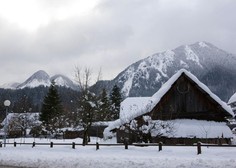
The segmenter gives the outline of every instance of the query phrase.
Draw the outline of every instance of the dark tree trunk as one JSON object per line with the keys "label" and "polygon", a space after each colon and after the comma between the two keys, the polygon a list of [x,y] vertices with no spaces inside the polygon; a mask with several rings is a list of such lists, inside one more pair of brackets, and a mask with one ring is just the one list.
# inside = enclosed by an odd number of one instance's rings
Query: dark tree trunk
{"label": "dark tree trunk", "polygon": [[83,139],[83,143],[82,141],[83,146],[87,145],[89,140],[88,135],[88,129],[86,129],[84,130]]}

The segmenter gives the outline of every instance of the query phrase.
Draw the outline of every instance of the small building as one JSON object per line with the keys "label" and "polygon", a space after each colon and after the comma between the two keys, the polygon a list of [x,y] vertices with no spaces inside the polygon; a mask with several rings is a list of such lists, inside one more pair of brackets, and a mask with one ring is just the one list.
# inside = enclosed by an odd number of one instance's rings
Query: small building
{"label": "small building", "polygon": [[[90,137],[97,137],[101,138],[103,137],[103,133],[104,129],[108,126],[110,121],[100,121],[96,122],[93,122],[92,125],[89,130],[89,133],[88,133]],[[64,137],[62,138],[68,139],[81,138],[83,138],[84,132],[84,131],[83,127],[78,127],[74,129],[70,128],[65,128],[63,129],[64,133]]]}
{"label": "small building", "polygon": [[39,113],[37,112],[32,112],[28,113],[8,113],[7,117],[0,123],[3,127],[0,131],[4,131],[5,124],[7,123],[7,136],[9,137],[16,138],[14,137],[28,136],[30,132],[31,129],[35,127],[40,125],[41,122],[39,120]]}
{"label": "small building", "polygon": [[144,97],[128,98],[123,101],[121,105],[120,118],[109,125],[104,132],[104,136],[108,137],[112,132],[116,131],[118,144],[127,140],[131,143],[136,142],[157,142],[161,141],[167,144],[191,144],[195,143],[199,140],[206,143],[230,143],[230,138],[232,138],[232,132],[226,124],[227,122],[227,118],[232,118],[234,114],[229,106],[218,97],[210,91],[208,87],[202,83],[192,74],[183,68],[174,75],[151,97]]}

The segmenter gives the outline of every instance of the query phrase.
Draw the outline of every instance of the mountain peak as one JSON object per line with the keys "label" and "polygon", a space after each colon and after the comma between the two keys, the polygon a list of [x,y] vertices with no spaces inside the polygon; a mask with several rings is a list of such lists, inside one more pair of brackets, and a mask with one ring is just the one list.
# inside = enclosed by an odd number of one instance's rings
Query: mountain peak
{"label": "mountain peak", "polygon": [[26,87],[32,88],[40,86],[50,86],[51,82],[50,80],[50,76],[44,71],[42,70],[40,70],[36,72],[24,82],[16,87],[18,88],[16,89],[22,89]]}
{"label": "mountain peak", "polygon": [[209,47],[206,42],[202,41],[200,42],[198,42],[198,44],[199,46],[204,48],[205,47]]}
{"label": "mountain peak", "polygon": [[189,45],[190,47],[202,49],[205,50],[203,49],[214,50],[222,50],[220,49],[216,46],[209,42],[204,41],[200,41]]}
{"label": "mountain peak", "polygon": [[43,70],[38,70],[38,71],[31,75],[27,80],[22,83],[7,83],[0,86],[0,88],[7,89],[17,89],[30,88],[34,88],[39,86],[43,86],[46,87],[50,86],[52,81],[54,81],[57,86],[69,88],[74,90],[78,90],[78,86],[70,79],[64,75],[58,74],[51,77]]}
{"label": "mountain peak", "polygon": [[50,77],[44,70],[40,70],[36,72],[30,77],[37,78],[39,81],[41,79],[42,80],[50,78]]}
{"label": "mountain peak", "polygon": [[78,87],[74,84],[72,80],[71,80],[67,77],[63,75],[59,74],[53,76],[49,79],[52,81],[54,81],[57,86],[60,86],[70,88],[74,90],[78,90]]}

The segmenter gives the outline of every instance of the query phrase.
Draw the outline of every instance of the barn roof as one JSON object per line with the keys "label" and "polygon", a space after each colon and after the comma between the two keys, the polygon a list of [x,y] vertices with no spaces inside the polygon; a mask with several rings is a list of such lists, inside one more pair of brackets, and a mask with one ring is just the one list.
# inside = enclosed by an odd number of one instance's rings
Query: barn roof
{"label": "barn roof", "polygon": [[198,80],[198,78],[188,71],[184,69],[181,69],[174,75],[163,85],[162,86],[151,98],[152,103],[151,104],[149,108],[153,109],[156,104],[158,104],[161,99],[167,92],[172,86],[175,82],[183,73],[187,76],[193,81],[197,84],[197,86],[201,88],[204,91],[214,100],[227,112],[232,116],[234,116],[234,114],[231,108],[231,107],[221,100],[218,96],[211,92],[209,88],[204,84]]}
{"label": "barn roof", "polygon": [[[228,138],[232,138],[233,134],[229,127],[227,126],[225,122],[208,121],[204,120],[188,119],[177,119],[173,120],[162,121],[160,122],[165,122],[169,124],[171,124],[171,126],[173,130],[172,132],[168,132],[162,131],[163,135],[161,136],[169,137],[182,138],[180,137],[195,138],[217,138],[221,137]],[[154,137],[160,133],[160,130],[155,130],[154,128],[151,133]]]}
{"label": "barn roof", "polygon": [[[151,111],[160,101],[163,96],[169,91],[172,86],[182,74],[184,74],[197,84],[197,86],[207,93],[210,97],[218,103],[225,111],[229,113],[229,115],[234,116],[234,114],[230,106],[229,106],[218,97],[218,96],[211,92],[209,88],[204,84],[197,79],[198,78],[188,71],[184,69],[181,69],[175,74],[164,84],[162,86],[152,97],[147,97],[143,98],[143,102],[141,97],[128,98],[123,101],[121,105],[120,118],[112,123],[110,123],[106,131],[114,129],[130,121],[135,118],[145,114]],[[129,109],[133,109],[131,111],[127,110]]]}
{"label": "barn roof", "polygon": [[39,119],[39,112],[31,112],[29,113],[8,113],[7,117],[8,118],[4,118],[4,120],[0,124],[3,125],[5,124],[6,120],[7,119],[7,123],[8,123],[15,117],[17,118],[22,116],[27,118],[29,120],[35,120],[36,118],[37,122],[39,122],[38,117]]}
{"label": "barn roof", "polygon": [[120,110],[120,114],[119,118],[125,123],[126,121],[128,122],[134,118],[132,117],[135,117],[141,115],[147,111],[146,107],[150,101],[151,97],[129,97],[122,101],[121,104]]}

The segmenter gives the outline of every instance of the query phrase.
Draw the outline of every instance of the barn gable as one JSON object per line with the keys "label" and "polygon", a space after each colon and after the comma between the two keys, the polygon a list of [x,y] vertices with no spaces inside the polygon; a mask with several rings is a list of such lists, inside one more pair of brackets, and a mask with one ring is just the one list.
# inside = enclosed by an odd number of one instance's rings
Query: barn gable
{"label": "barn gable", "polygon": [[201,120],[220,121],[226,121],[226,117],[232,117],[232,113],[228,107],[224,105],[224,103],[217,97],[210,92],[206,91],[206,87],[201,87],[202,83],[197,82],[191,78],[191,77],[184,69],[179,76],[173,83],[169,89],[161,98],[154,108],[152,109],[150,113],[153,119],[167,120],[178,119],[197,119]]}
{"label": "barn gable", "polygon": [[[206,85],[201,82],[192,74],[186,70],[185,69],[181,69],[166,82],[151,98],[151,103],[149,107],[150,111],[154,109],[158,105],[161,100],[162,104],[166,100],[168,100],[168,96],[174,96],[169,93],[176,93],[175,97],[174,97],[177,101],[182,99],[182,103],[184,103],[185,99],[188,98],[188,100],[191,104],[195,103],[196,105],[200,103],[201,103],[202,107],[198,107],[203,109],[198,109],[196,106],[195,109],[197,111],[204,111],[205,108],[203,107],[208,105],[202,101],[204,101],[212,102],[210,103],[220,109],[220,111],[224,114],[221,114],[225,117],[231,117],[234,115],[232,109],[225,102],[221,101],[221,99],[213,93],[210,90]],[[179,105],[182,110],[185,111],[187,110],[181,102],[175,104]],[[195,99],[192,99],[191,95],[194,95]],[[182,111],[179,108],[178,111]],[[171,91],[175,90],[175,92]]]}

